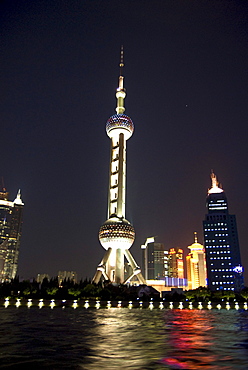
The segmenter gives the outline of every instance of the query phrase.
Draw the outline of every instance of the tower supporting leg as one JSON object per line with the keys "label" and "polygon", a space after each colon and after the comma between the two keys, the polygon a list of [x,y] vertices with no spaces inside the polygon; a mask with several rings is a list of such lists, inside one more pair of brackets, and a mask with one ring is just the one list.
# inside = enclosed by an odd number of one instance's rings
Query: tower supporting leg
{"label": "tower supporting leg", "polygon": [[124,284],[128,282],[133,276],[137,276],[138,279],[141,284],[146,284],[146,281],[143,276],[141,272],[141,270],[139,266],[138,266],[129,250],[125,250],[125,252],[124,252],[127,259],[131,266],[133,271],[132,275],[129,276],[124,283]]}
{"label": "tower supporting leg", "polygon": [[122,249],[117,249],[116,252],[116,262],[115,267],[116,265],[115,272],[115,283],[119,284],[123,283],[124,279],[124,254]]}
{"label": "tower supporting leg", "polygon": [[96,273],[93,278],[92,281],[92,283],[96,283],[97,284],[99,282],[102,275],[104,276],[105,280],[110,280],[106,272],[106,265],[110,256],[111,252],[112,252],[112,248],[109,248],[106,252],[100,264],[98,265]]}

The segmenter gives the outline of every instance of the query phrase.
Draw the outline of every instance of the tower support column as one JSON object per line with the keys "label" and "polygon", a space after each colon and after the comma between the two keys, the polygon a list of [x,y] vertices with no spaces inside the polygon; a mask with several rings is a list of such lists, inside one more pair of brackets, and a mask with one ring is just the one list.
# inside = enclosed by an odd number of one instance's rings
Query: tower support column
{"label": "tower support column", "polygon": [[115,283],[119,284],[123,283],[124,279],[124,254],[122,249],[117,249],[116,252],[116,264],[115,279]]}

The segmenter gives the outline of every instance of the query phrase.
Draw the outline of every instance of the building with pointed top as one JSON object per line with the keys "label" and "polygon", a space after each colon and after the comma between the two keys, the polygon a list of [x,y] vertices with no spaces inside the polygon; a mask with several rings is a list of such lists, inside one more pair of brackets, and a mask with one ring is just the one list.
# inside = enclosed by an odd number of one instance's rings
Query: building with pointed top
{"label": "building with pointed top", "polygon": [[[110,153],[108,203],[108,210],[107,219],[100,228],[99,233],[99,239],[101,244],[106,251],[93,279],[93,283],[98,283],[101,277],[113,283],[122,284],[128,283],[135,279],[140,283],[145,284],[145,280],[141,273],[141,270],[135,261],[129,250],[133,243],[135,238],[135,229],[125,217],[126,178],[126,142],[132,136],[134,129],[134,125],[130,117],[124,114],[125,110],[124,101],[126,94],[124,87],[124,79],[122,72],[124,66],[123,57],[123,47],[121,53],[119,85],[116,91],[116,96],[117,102],[116,113],[109,118],[106,124],[106,132],[111,141]],[[129,263],[131,274],[125,278],[125,260]]]}
{"label": "building with pointed top", "polygon": [[22,228],[22,224],[23,210],[24,204],[21,199],[21,194],[19,189],[16,198],[13,202],[8,200],[9,195],[5,188],[0,193],[0,282],[9,281],[15,277],[17,272],[19,252]]}
{"label": "building with pointed top", "polygon": [[206,253],[207,273],[207,284],[211,291],[225,290],[240,291],[243,287],[244,283],[243,278],[243,269],[241,264],[241,260],[236,219],[235,215],[229,215],[227,198],[225,192],[219,184],[216,176],[212,171],[211,175],[212,185],[208,191],[206,205],[207,209],[207,213],[203,222],[204,244]]}
{"label": "building with pointed top", "polygon": [[189,246],[188,247],[190,251],[186,258],[187,279],[188,281],[188,289],[196,289],[201,286],[201,287],[205,287],[207,286],[206,281],[207,278],[206,263],[204,247],[202,244],[198,243],[197,233],[195,231],[194,236],[194,243]]}

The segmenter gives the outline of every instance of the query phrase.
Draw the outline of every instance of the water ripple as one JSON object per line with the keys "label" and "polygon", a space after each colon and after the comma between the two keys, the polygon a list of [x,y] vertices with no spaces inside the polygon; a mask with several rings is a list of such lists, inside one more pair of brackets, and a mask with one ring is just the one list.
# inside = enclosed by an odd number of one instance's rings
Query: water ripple
{"label": "water ripple", "polygon": [[101,369],[116,370],[183,369],[187,370],[202,369],[221,370],[244,369],[248,368],[248,312],[209,310],[142,310],[116,309],[88,310],[82,309],[74,310],[57,308],[53,310],[33,308],[29,310],[19,308],[5,309],[0,307],[0,369],[58,369],[97,370]]}

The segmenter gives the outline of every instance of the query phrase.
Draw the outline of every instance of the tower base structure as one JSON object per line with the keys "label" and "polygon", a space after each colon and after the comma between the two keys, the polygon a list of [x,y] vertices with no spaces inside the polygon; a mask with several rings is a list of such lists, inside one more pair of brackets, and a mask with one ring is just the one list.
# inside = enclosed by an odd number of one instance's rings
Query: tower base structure
{"label": "tower base structure", "polygon": [[[126,219],[120,218],[115,216],[107,220],[101,227],[99,233],[99,238],[102,245],[106,250],[103,258],[100,264],[98,265],[96,273],[92,281],[94,283],[98,283],[102,277],[106,280],[108,280],[113,283],[120,284],[127,284],[131,283],[132,279],[136,278],[140,284],[146,284],[146,281],[143,276],[140,268],[137,264],[129,249],[134,240],[135,234],[133,226]],[[129,271],[125,273],[125,259],[127,262]]]}
{"label": "tower base structure", "polygon": [[[140,267],[138,266],[129,250],[124,251],[120,249],[115,249],[109,248],[106,252],[100,264],[98,265],[97,270],[92,280],[92,282],[97,284],[100,281],[101,277],[114,283],[123,284],[129,284],[135,276],[140,284],[146,284],[146,281],[142,275]],[[119,275],[115,273],[115,270],[111,270],[111,264],[110,262],[112,258],[120,261],[116,261],[116,265],[119,262],[123,262],[122,265],[124,265],[124,257],[126,258],[130,266],[131,266],[132,272],[127,278],[122,280]],[[111,273],[111,277],[108,273],[109,269]],[[124,269],[121,270],[124,271]]]}

